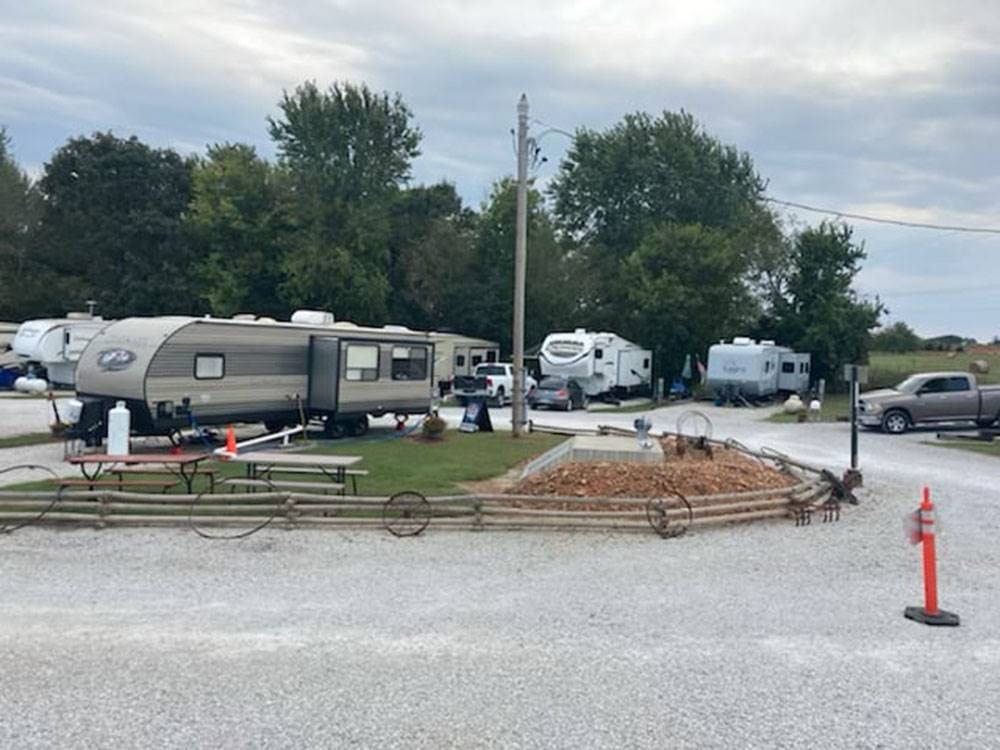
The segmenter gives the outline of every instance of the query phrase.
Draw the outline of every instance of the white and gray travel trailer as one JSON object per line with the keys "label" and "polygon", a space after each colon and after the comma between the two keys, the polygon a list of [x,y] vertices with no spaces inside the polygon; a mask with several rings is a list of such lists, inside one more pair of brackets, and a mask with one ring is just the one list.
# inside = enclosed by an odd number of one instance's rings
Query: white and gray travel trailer
{"label": "white and gray travel trailer", "polygon": [[118,399],[125,401],[132,414],[132,427],[135,434],[170,434],[185,427],[262,421],[272,430],[312,417],[323,418],[328,435],[360,434],[367,430],[367,415],[428,413],[431,404],[433,344],[428,334],[399,327],[371,328],[301,315],[292,318],[309,322],[281,322],[182,317],[128,318],[109,325],[91,341],[80,360],[77,375],[78,399],[83,402],[81,417],[69,434],[95,442],[100,439],[108,412]]}
{"label": "white and gray travel trailer", "polygon": [[810,383],[810,354],[798,353],[767,340],[757,341],[747,337],[735,337],[731,343],[721,342],[710,347],[708,353],[706,384],[716,397],[728,400],[741,397],[751,399],[765,398],[782,391],[800,393],[807,391]]}
{"label": "white and gray travel trailer", "polygon": [[50,385],[73,388],[75,381],[75,372],[78,360],[90,340],[110,322],[89,313],[68,313],[66,318],[29,320],[20,325],[11,345],[13,352],[20,363],[30,370],[34,370],[38,376],[47,378]]}
{"label": "white and gray travel trailer", "polygon": [[652,352],[613,333],[603,332],[590,332],[583,329],[577,329],[571,333],[550,333],[545,338],[539,351],[539,365],[543,376],[563,376],[577,381],[590,398],[606,395],[622,395],[649,390],[651,383]]}
{"label": "white and gray travel trailer", "polygon": [[435,346],[434,373],[434,382],[442,395],[451,390],[455,376],[468,376],[472,374],[476,366],[482,363],[499,362],[499,346],[498,342],[453,333],[433,332],[430,335]]}
{"label": "white and gray travel trailer", "polygon": [[18,329],[21,324],[10,322],[0,321],[0,366],[13,364],[17,359],[13,353],[11,345]]}

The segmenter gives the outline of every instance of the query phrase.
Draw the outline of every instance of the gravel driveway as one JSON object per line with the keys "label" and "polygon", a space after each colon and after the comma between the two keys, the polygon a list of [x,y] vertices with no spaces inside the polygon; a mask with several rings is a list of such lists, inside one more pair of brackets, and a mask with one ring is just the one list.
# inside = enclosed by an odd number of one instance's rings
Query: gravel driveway
{"label": "gravel driveway", "polygon": [[[862,505],[846,510],[842,522],[798,529],[786,521],[701,530],[679,539],[597,533],[434,532],[403,541],[374,532],[266,531],[242,542],[206,542],[182,530],[55,531],[28,529],[0,539],[0,747],[327,747],[738,748],[996,747],[1000,731],[1000,514],[996,487],[1000,461],[921,444],[930,436],[862,434],[861,453],[866,482]],[[903,606],[920,603],[919,551],[902,540],[902,516],[913,509],[923,482],[931,484],[945,529],[939,541],[942,606],[963,616],[961,628],[934,630],[903,619]],[[849,448],[847,426],[761,424],[761,412],[709,409],[717,434],[785,450],[802,458],[842,470]],[[637,415],[584,415],[545,415],[548,423],[629,423]],[[677,407],[653,414],[657,427],[672,427]]]}

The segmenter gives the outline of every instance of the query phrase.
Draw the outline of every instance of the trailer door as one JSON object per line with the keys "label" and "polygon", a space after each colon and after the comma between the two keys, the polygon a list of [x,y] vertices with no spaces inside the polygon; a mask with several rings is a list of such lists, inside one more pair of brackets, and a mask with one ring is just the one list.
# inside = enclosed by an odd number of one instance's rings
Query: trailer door
{"label": "trailer door", "polygon": [[308,408],[328,412],[337,412],[339,397],[339,379],[340,345],[339,339],[331,337],[312,337],[310,344],[308,392]]}

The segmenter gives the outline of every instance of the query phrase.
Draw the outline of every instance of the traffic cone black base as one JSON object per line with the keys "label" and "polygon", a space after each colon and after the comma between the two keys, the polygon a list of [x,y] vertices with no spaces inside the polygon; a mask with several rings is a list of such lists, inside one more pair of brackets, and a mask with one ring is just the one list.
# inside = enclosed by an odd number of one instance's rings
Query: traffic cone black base
{"label": "traffic cone black base", "polygon": [[904,615],[907,619],[933,626],[959,626],[960,622],[960,618],[957,614],[941,610],[934,614],[928,614],[923,607],[914,606],[905,608]]}

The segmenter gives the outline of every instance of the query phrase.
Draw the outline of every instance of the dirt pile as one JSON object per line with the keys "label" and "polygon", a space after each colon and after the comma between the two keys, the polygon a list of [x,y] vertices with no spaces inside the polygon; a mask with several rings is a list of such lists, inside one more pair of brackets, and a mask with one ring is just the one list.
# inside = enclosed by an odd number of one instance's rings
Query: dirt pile
{"label": "dirt pile", "polygon": [[714,447],[708,452],[683,443],[680,452],[672,437],[661,441],[666,456],[662,465],[625,462],[575,462],[562,464],[524,479],[508,491],[512,494],[537,495],[560,495],[582,497],[658,497],[675,491],[687,496],[722,494],[789,487],[799,482],[795,478],[732,449]]}

